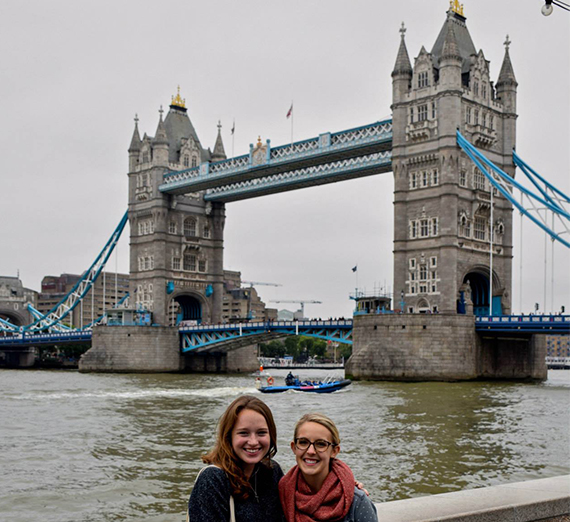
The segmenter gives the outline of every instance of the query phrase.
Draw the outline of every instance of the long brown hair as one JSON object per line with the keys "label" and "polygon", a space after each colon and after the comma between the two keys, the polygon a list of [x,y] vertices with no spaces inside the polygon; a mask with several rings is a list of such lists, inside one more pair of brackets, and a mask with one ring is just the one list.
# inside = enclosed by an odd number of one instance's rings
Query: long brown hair
{"label": "long brown hair", "polygon": [[208,453],[202,456],[202,460],[208,464],[215,464],[225,471],[229,479],[235,497],[246,499],[250,496],[251,487],[241,466],[241,461],[234,451],[232,443],[232,432],[237,421],[238,415],[244,410],[252,410],[262,415],[266,419],[270,437],[270,447],[268,452],[262,460],[263,464],[269,468],[271,459],[277,452],[277,439],[275,423],[270,409],[263,401],[253,396],[245,395],[233,400],[219,420],[216,443]]}

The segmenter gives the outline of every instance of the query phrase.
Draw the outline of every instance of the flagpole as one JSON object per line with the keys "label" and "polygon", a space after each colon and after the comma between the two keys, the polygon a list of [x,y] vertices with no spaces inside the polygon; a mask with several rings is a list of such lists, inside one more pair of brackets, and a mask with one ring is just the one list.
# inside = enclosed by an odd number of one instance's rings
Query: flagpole
{"label": "flagpole", "polygon": [[293,124],[294,118],[293,101],[292,99],[291,110],[291,145],[293,145]]}
{"label": "flagpole", "polygon": [[231,130],[232,137],[232,158],[236,156],[234,156],[234,151],[235,133],[235,119],[234,117],[232,131]]}

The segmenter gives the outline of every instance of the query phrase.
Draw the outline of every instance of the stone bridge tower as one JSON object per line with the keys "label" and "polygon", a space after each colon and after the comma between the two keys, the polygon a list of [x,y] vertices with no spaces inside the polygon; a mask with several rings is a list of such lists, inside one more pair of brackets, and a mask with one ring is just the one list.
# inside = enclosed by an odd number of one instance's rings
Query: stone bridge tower
{"label": "stone bridge tower", "polygon": [[[478,170],[456,144],[456,129],[508,174],[514,177],[514,167],[511,156],[516,140],[516,82],[509,54],[509,39],[505,43],[505,53],[497,84],[490,80],[489,63],[481,50],[477,51],[467,28],[462,6],[455,0],[449,10],[444,24],[430,52],[422,46],[412,68],[404,39],[405,28],[402,23],[400,46],[392,75],[393,93],[393,169],[395,182],[394,293],[395,307],[400,297],[406,312],[470,312],[472,303],[476,313],[489,313],[489,278],[492,277],[493,314],[511,312],[512,247],[512,207],[499,193],[493,192],[493,212],[491,212],[491,188],[483,173]],[[493,250],[491,275],[491,232]]]}
{"label": "stone bridge tower", "polygon": [[168,114],[163,121],[162,109],[154,138],[146,135],[140,138],[137,117],[129,151],[130,280],[131,303],[135,302],[136,306],[152,311],[154,323],[167,326],[174,325],[180,320],[216,322],[221,320],[223,285],[223,235],[225,208],[223,204],[205,202],[202,192],[179,195],[162,194],[159,190],[166,172],[195,167],[206,161],[218,161],[226,158],[220,132],[222,126],[218,125],[218,136],[213,152],[203,148],[187,112],[185,102],[178,93],[172,100]]}

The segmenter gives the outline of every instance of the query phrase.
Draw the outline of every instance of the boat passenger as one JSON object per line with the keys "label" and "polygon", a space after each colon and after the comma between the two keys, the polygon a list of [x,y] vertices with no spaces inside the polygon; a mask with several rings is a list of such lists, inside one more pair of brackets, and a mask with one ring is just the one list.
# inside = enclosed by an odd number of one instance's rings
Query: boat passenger
{"label": "boat passenger", "polygon": [[357,522],[378,522],[376,508],[364,492],[355,487],[355,481],[352,471],[345,463],[336,458],[340,450],[340,435],[334,422],[326,416],[318,413],[311,413],[301,417],[295,428],[291,449],[295,455],[297,464],[283,478],[279,484],[280,499],[287,522],[309,522],[332,521]]}
{"label": "boat passenger", "polygon": [[[201,458],[205,463],[211,465],[200,472],[190,497],[188,507],[188,519],[192,521],[225,522],[232,520],[239,522],[282,522],[283,516],[279,498],[278,482],[283,476],[283,472],[278,464],[272,460],[277,451],[276,440],[276,426],[270,409],[264,402],[255,397],[246,395],[238,398],[230,404],[220,419],[218,426],[217,438],[213,449]],[[231,518],[231,503],[235,505],[235,519]]]}
{"label": "boat passenger", "polygon": [[291,386],[295,384],[295,378],[291,371],[290,371],[286,377],[285,380],[285,382],[287,386]]}

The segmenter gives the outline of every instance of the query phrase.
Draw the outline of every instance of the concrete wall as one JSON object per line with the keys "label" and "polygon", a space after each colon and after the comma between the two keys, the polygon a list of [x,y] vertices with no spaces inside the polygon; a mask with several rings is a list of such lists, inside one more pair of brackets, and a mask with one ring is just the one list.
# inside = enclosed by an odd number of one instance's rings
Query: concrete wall
{"label": "concrete wall", "polygon": [[482,349],[480,359],[480,369],[479,374],[481,378],[518,379],[534,379],[545,380],[547,376],[546,356],[547,352],[546,343],[546,335],[532,335],[525,338],[494,337],[494,338],[482,336]]}
{"label": "concrete wall", "polygon": [[36,357],[36,350],[33,348],[7,349],[0,350],[2,354],[1,359],[2,366],[9,368],[30,368],[35,365]]}
{"label": "concrete wall", "polygon": [[413,522],[434,522],[438,521],[455,522],[527,522],[541,521],[548,522],[566,522],[570,513],[570,475],[529,481],[410,499],[376,504],[378,519],[382,521]]}
{"label": "concrete wall", "polygon": [[162,327],[109,326],[96,326],[93,331],[92,346],[81,358],[79,362],[79,371],[86,372],[174,372],[183,370],[183,362],[180,352],[178,331],[176,328]]}
{"label": "concrete wall", "polygon": [[384,380],[439,380],[443,381],[481,379],[546,379],[546,344],[541,335],[524,338],[488,338],[479,336],[474,329],[474,316],[451,314],[373,314],[354,317],[353,353],[346,366],[346,374],[357,379]]}
{"label": "concrete wall", "polygon": [[226,352],[222,351],[191,353],[184,356],[185,360],[185,370],[194,372],[205,373],[244,373],[252,372],[259,368],[259,362],[257,356],[257,345],[250,345]]}

